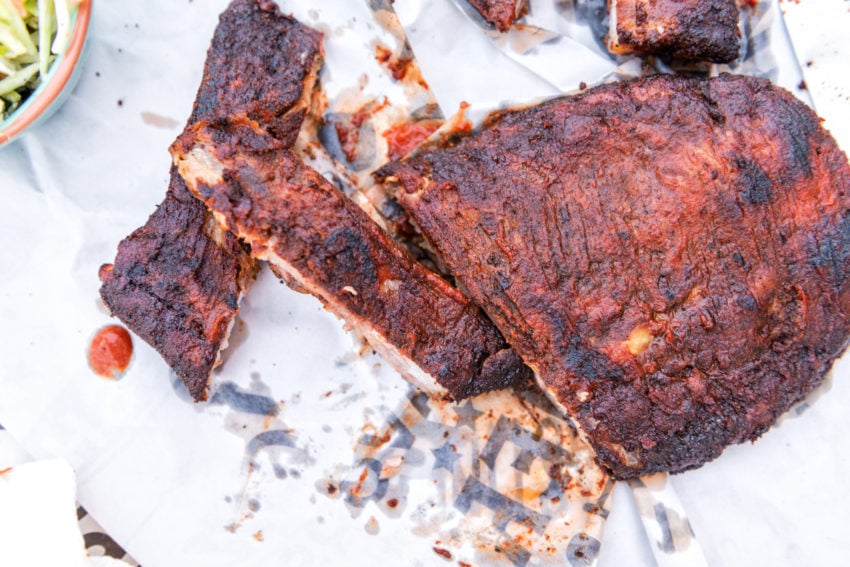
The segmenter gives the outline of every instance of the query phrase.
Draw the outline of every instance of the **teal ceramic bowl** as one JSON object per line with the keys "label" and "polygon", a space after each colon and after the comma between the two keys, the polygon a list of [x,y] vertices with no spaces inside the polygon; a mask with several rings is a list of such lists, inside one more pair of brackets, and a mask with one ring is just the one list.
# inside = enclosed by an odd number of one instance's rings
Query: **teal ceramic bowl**
{"label": "teal ceramic bowl", "polygon": [[71,34],[67,48],[59,54],[41,84],[20,107],[15,110],[7,119],[0,124],[0,147],[9,143],[26,131],[40,124],[58,109],[71,92],[81,73],[83,54],[88,34],[93,0],[81,0],[71,14]]}

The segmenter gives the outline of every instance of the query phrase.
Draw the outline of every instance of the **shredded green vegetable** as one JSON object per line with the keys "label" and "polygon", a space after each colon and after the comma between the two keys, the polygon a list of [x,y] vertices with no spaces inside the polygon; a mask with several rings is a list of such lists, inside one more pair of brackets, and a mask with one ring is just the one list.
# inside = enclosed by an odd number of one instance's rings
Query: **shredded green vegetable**
{"label": "shredded green vegetable", "polygon": [[58,54],[66,48],[70,33],[71,0],[0,0],[0,120],[4,120],[22,104],[39,85]]}

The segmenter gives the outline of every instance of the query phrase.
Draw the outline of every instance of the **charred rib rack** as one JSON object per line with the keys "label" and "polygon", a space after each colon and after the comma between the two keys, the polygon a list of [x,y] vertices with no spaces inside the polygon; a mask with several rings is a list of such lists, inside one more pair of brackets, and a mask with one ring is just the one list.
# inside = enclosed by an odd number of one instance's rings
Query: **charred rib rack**
{"label": "charred rib rack", "polygon": [[436,275],[421,267],[400,244],[393,240],[335,186],[305,164],[281,142],[261,131],[254,122],[241,118],[198,123],[181,136],[171,150],[189,189],[209,207],[222,226],[249,244],[253,257],[268,261],[290,287],[316,295],[327,308],[363,334],[370,345],[410,381],[431,395],[448,395],[456,400],[518,381],[531,373],[476,305]]}
{"label": "charred rib rack", "polygon": [[817,386],[848,343],[850,302],[850,170],[847,160],[811,110],[787,92],[761,79],[724,75],[714,80],[661,76],[607,85],[524,109],[496,114],[478,133],[386,167],[379,175],[398,185],[397,196],[450,269],[534,371],[542,388],[578,423],[595,449],[598,461],[622,479],[659,471],[683,471],[715,458],[727,445],[757,438],[785,411]]}

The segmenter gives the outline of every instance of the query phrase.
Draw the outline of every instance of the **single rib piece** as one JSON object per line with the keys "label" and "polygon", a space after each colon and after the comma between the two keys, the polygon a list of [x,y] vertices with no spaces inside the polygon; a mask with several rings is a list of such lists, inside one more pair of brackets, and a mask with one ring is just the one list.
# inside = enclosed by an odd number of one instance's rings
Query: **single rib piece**
{"label": "single rib piece", "polygon": [[731,62],[738,58],[741,49],[740,12],[737,0],[608,0],[609,22],[609,51],[619,54],[636,53],[643,55],[657,55],[665,58],[722,63]]}
{"label": "single rib piece", "polygon": [[420,266],[402,246],[392,239],[336,187],[308,166],[282,143],[258,129],[256,123],[243,119],[198,124],[182,134],[171,150],[190,191],[204,201],[222,225],[250,244],[253,257],[268,261],[293,288],[313,294],[331,311],[364,336],[370,345],[410,381],[431,395],[449,395],[455,400],[518,382],[531,374],[480,309],[442,279]]}
{"label": "single rib piece", "polygon": [[481,132],[384,168],[380,175],[399,184],[398,197],[457,278],[536,373],[541,386],[583,429],[601,463],[620,478],[693,468],[719,455],[727,445],[757,438],[785,411],[816,387],[848,343],[850,302],[850,170],[847,160],[811,110],[787,92],[762,79],[725,75],[713,80],[663,76],[601,86],[582,94],[492,116]]}
{"label": "single rib piece", "polygon": [[469,0],[470,4],[491,24],[497,29],[502,32],[508,31],[513,24],[527,13],[528,9],[528,0]]}
{"label": "single rib piece", "polygon": [[[193,199],[174,172],[164,201],[144,225],[120,243],[115,263],[101,268],[101,295],[111,312],[147,343],[152,345],[181,378],[196,401],[206,400],[210,373],[216,364],[238,310],[238,300],[247,290],[256,271],[253,261],[235,238],[222,232],[208,214],[205,207]],[[275,135],[289,145],[295,140],[306,112],[322,60],[321,34],[280,13],[274,1],[234,0],[222,15],[208,52],[202,81],[189,123],[221,115],[247,115],[263,123]]]}
{"label": "single rib piece", "polygon": [[222,230],[207,213],[206,208],[187,191],[176,169],[172,168],[168,193],[148,222],[121,242],[114,265],[102,265],[99,276],[102,281],[101,296],[112,312],[136,334],[156,349],[180,377],[195,400],[206,398],[209,374],[226,344],[239,301],[255,274],[254,262],[236,238]]}
{"label": "single rib piece", "polygon": [[268,133],[290,145],[294,143],[310,105],[313,93],[323,61],[322,34],[281,13],[273,0],[234,0],[221,16],[209,49],[202,79],[187,128],[199,121],[219,117],[245,115],[259,123]]}

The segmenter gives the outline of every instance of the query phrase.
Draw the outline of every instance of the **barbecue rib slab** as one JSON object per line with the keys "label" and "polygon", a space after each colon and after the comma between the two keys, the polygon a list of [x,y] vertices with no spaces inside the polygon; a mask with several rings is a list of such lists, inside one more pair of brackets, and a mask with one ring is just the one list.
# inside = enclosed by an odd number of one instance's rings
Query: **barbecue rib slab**
{"label": "barbecue rib slab", "polygon": [[258,129],[257,124],[244,118],[197,123],[176,141],[171,149],[181,174],[193,195],[204,201],[222,225],[250,245],[253,257],[268,261],[293,289],[311,293],[350,327],[360,331],[372,347],[410,381],[431,395],[448,395],[455,400],[518,382],[531,374],[479,308],[441,278],[420,266],[402,246],[392,239],[335,186],[309,167],[282,143]]}
{"label": "barbecue rib slab", "polygon": [[528,10],[528,0],[469,0],[469,2],[485,19],[488,22],[501,32],[505,32],[509,30],[512,25],[526,14]]}
{"label": "barbecue rib slab", "polygon": [[643,55],[657,55],[665,58],[722,63],[731,62],[738,58],[741,48],[740,11],[736,0],[608,0],[609,23],[609,51],[618,54],[637,53]]}
{"label": "barbecue rib slab", "polygon": [[397,196],[474,301],[480,304],[537,376],[540,385],[580,426],[596,451],[597,461],[622,479],[659,471],[683,472],[716,457],[728,444],[757,439],[781,414],[816,387],[848,343],[850,303],[850,170],[846,158],[811,110],[787,92],[762,79],[725,75],[713,80],[660,76],[607,85],[524,109],[496,114],[475,134],[386,166],[378,176],[397,185]]}
{"label": "barbecue rib slab", "polygon": [[[165,198],[146,224],[120,243],[114,264],[101,268],[101,296],[111,312],[135,333],[156,349],[184,382],[196,401],[206,400],[210,373],[218,360],[238,310],[238,300],[247,290],[256,271],[253,261],[235,238],[221,231],[204,206],[193,199],[174,172]],[[290,145],[298,135],[322,61],[321,34],[280,13],[274,1],[234,0],[222,14],[207,55],[203,77],[188,124],[219,115],[247,115],[263,124],[276,136]]]}

